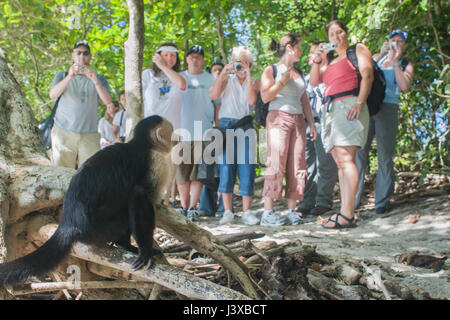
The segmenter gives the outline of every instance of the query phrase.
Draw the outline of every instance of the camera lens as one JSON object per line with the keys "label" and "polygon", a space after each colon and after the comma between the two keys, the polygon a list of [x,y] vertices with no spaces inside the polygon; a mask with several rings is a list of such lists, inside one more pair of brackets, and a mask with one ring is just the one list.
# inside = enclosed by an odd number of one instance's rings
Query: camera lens
{"label": "camera lens", "polygon": [[243,69],[242,65],[240,61],[236,61],[235,63],[234,61],[234,69],[237,71],[239,71]]}

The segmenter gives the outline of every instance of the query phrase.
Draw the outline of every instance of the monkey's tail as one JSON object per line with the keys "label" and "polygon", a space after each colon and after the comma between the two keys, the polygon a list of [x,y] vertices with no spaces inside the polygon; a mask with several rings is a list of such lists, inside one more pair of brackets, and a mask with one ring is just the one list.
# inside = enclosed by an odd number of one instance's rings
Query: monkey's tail
{"label": "monkey's tail", "polygon": [[26,281],[29,277],[41,275],[56,267],[70,251],[72,245],[78,238],[77,233],[72,229],[70,230],[58,228],[49,240],[33,252],[23,257],[6,263],[0,264],[0,286],[10,285]]}

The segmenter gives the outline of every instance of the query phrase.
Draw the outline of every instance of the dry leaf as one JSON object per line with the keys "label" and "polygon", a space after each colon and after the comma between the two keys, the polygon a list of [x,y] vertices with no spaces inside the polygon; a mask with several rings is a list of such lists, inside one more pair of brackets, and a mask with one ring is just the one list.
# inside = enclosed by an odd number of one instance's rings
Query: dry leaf
{"label": "dry leaf", "polygon": [[320,216],[318,216],[316,222],[321,224],[325,221],[327,220],[325,219]]}
{"label": "dry leaf", "polygon": [[419,215],[412,215],[414,216],[409,216],[409,222],[412,224],[416,223],[416,221],[417,223],[420,217]]}

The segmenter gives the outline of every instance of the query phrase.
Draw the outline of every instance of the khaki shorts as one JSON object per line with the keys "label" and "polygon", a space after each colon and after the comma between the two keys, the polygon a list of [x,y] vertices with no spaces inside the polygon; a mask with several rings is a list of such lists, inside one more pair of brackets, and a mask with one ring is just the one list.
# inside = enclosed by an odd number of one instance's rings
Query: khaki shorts
{"label": "khaki shorts", "polygon": [[89,158],[98,151],[100,150],[100,136],[98,132],[92,133],[78,133],[64,130],[54,125],[51,132],[52,146],[52,164],[56,166],[63,166],[71,168],[79,167]]}
{"label": "khaki shorts", "polygon": [[[182,141],[176,145],[172,151],[172,159],[176,164],[176,171],[175,178],[177,184],[182,185],[190,181],[198,181],[197,177],[198,171],[198,166],[201,162],[204,148],[203,141]],[[182,158],[181,164],[179,157],[183,157]],[[174,160],[174,156],[179,158]]]}
{"label": "khaki shorts", "polygon": [[350,97],[331,102],[328,112],[325,105],[322,107],[321,128],[321,135],[325,151],[329,153],[334,146],[355,146],[364,147],[368,136],[369,120],[370,118],[368,108],[365,103],[358,120],[349,121],[346,117],[348,110],[357,102],[357,97]]}

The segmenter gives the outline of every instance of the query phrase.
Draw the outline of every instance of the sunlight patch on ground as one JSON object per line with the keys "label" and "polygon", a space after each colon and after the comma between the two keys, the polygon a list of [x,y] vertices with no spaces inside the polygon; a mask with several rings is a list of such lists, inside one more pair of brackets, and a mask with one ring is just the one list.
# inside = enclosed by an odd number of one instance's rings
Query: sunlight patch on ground
{"label": "sunlight patch on ground", "polygon": [[365,233],[361,234],[361,237],[367,239],[380,238],[381,236],[381,234],[373,232],[367,232],[369,233]]}

